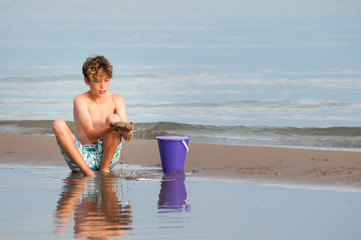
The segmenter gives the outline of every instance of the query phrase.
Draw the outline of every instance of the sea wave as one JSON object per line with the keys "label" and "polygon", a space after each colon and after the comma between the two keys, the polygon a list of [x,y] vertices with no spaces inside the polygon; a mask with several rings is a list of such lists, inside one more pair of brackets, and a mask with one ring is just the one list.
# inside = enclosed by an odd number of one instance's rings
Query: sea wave
{"label": "sea wave", "polygon": [[[233,126],[188,124],[172,122],[149,122],[145,123],[135,123],[134,139],[154,140],[156,136],[167,135],[183,135],[192,136],[192,142],[215,144],[258,146],[291,147],[310,148],[341,149],[346,150],[357,151],[361,151],[361,127],[332,127],[324,128],[308,127],[304,128],[292,127],[277,127],[241,126],[243,125]],[[25,120],[23,121],[0,121],[0,133],[17,133],[30,134],[53,135],[51,128],[52,120]],[[66,122],[72,130],[73,128],[73,121]]]}
{"label": "sea wave", "polygon": [[305,99],[293,100],[280,100],[267,99],[263,100],[242,100],[232,101],[210,102],[185,102],[149,101],[131,101],[128,103],[128,107],[138,107],[140,106],[148,108],[172,107],[195,108],[213,108],[217,107],[228,108],[244,109],[249,108],[253,109],[258,108],[266,109],[273,108],[273,109],[278,108],[287,110],[298,109],[320,109],[341,107],[352,108],[361,108],[361,103],[357,102],[334,101],[332,100]]}

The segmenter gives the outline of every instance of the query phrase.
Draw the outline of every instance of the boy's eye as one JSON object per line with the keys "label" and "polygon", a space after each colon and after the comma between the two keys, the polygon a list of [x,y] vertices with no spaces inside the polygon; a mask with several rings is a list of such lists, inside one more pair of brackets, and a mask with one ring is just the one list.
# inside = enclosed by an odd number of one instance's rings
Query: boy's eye
{"label": "boy's eye", "polygon": [[111,80],[109,79],[105,79],[103,80],[94,80],[94,83],[99,83],[103,81],[105,82],[109,82]]}

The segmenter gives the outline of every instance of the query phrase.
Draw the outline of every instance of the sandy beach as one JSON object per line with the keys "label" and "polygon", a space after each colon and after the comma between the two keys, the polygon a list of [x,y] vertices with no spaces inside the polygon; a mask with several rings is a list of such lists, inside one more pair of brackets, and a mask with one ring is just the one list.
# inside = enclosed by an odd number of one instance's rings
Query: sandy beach
{"label": "sandy beach", "polygon": [[[343,188],[361,189],[361,152],[299,149],[268,147],[235,146],[225,145],[189,143],[190,149],[186,161],[185,170],[194,176],[207,177],[217,180],[224,180],[255,184],[274,185],[290,185],[325,186],[337,188]],[[41,135],[5,134],[0,134],[1,144],[0,158],[2,164],[17,164],[54,166],[66,166],[59,151],[54,137]],[[156,141],[133,140],[124,144],[121,159],[121,164],[133,164],[146,166],[161,167],[160,158]]]}

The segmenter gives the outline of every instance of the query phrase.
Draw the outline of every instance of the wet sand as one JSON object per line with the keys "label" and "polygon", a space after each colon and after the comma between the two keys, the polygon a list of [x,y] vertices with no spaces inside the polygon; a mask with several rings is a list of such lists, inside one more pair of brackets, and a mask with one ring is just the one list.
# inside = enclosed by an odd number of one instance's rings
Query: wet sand
{"label": "wet sand", "polygon": [[[205,177],[215,180],[223,180],[254,184],[275,185],[326,186],[339,189],[352,189],[361,192],[361,152],[299,149],[268,147],[235,146],[225,145],[203,144],[189,142],[190,151],[186,159],[185,170],[194,176]],[[64,161],[59,151],[54,137],[41,135],[5,134],[0,134],[1,143],[0,150],[0,164],[19,164],[53,166],[66,166]],[[124,144],[120,163],[148,166],[161,167],[157,141],[134,140]]]}

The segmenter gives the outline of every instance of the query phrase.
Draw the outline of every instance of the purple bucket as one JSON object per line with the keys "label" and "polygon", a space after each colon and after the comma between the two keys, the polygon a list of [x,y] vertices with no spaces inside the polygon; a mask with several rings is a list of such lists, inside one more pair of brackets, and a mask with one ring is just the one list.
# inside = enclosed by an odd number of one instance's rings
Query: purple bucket
{"label": "purple bucket", "polygon": [[184,170],[184,165],[186,157],[187,152],[189,151],[188,144],[191,138],[192,137],[186,136],[187,137],[181,136],[159,136],[155,138],[158,140],[158,145],[162,164],[162,168],[164,173],[173,173],[178,172]]}

